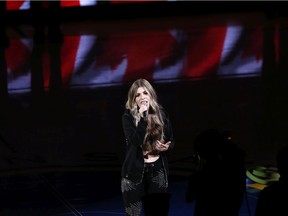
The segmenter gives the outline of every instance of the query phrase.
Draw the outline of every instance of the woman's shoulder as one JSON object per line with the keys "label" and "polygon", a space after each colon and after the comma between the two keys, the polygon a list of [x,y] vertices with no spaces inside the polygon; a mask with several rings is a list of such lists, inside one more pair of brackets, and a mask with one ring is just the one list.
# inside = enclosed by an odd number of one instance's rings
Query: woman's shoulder
{"label": "woman's shoulder", "polygon": [[125,109],[122,115],[122,118],[132,118],[132,115],[129,109]]}

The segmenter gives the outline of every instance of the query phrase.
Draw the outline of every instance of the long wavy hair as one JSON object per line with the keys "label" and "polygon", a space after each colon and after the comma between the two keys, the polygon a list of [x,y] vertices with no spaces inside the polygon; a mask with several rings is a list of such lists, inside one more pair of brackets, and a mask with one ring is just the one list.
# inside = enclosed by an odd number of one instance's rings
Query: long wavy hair
{"label": "long wavy hair", "polygon": [[137,126],[139,122],[141,117],[139,112],[139,108],[136,103],[136,96],[138,88],[141,87],[145,89],[148,93],[150,97],[150,104],[148,112],[150,117],[150,121],[146,130],[143,146],[143,150],[148,151],[156,151],[155,144],[157,140],[163,142],[164,138],[164,122],[161,113],[162,107],[157,100],[158,100],[156,92],[150,83],[145,79],[137,79],[131,86],[128,92],[128,98],[125,106],[130,112],[134,119],[135,126]]}

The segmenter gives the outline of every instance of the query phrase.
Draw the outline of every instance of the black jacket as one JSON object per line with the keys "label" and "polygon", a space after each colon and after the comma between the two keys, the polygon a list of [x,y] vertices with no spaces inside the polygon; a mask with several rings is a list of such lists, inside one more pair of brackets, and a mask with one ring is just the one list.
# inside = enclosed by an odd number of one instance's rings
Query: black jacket
{"label": "black jacket", "polygon": [[[122,125],[126,141],[126,148],[124,161],[122,165],[122,171],[121,173],[123,178],[127,178],[137,184],[141,183],[142,181],[144,170],[143,143],[146,131],[147,123],[142,117],[137,127],[135,126],[133,116],[131,115],[129,110],[126,110],[122,116]],[[167,154],[174,146],[173,131],[169,120],[168,115],[163,112],[162,111],[162,115],[164,123],[164,136],[165,142],[171,141],[170,148],[166,151],[160,153],[166,176],[166,181],[168,185],[168,178],[169,172]]]}

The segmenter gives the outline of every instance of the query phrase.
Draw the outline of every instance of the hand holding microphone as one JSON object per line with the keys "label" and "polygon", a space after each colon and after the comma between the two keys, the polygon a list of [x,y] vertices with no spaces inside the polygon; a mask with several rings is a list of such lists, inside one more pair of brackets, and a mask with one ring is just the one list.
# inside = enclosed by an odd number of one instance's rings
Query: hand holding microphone
{"label": "hand holding microphone", "polygon": [[140,110],[139,110],[141,114],[141,111],[143,116],[146,120],[148,113],[148,102],[146,101],[142,101],[141,104]]}

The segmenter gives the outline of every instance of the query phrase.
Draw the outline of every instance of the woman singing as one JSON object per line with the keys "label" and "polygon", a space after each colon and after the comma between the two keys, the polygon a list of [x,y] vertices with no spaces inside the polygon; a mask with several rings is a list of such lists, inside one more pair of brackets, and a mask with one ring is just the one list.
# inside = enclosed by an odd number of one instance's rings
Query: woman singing
{"label": "woman singing", "polygon": [[137,216],[141,214],[142,204],[143,197],[150,194],[165,193],[167,192],[168,182],[168,173],[169,175],[167,153],[174,147],[173,133],[167,113],[163,109],[157,102],[157,95],[151,84],[146,79],[137,79],[131,86],[128,92],[128,98],[126,104],[126,109],[122,117],[122,121],[123,129],[126,140],[126,145],[125,158],[122,167],[121,191],[122,192],[126,215],[132,216]]}

